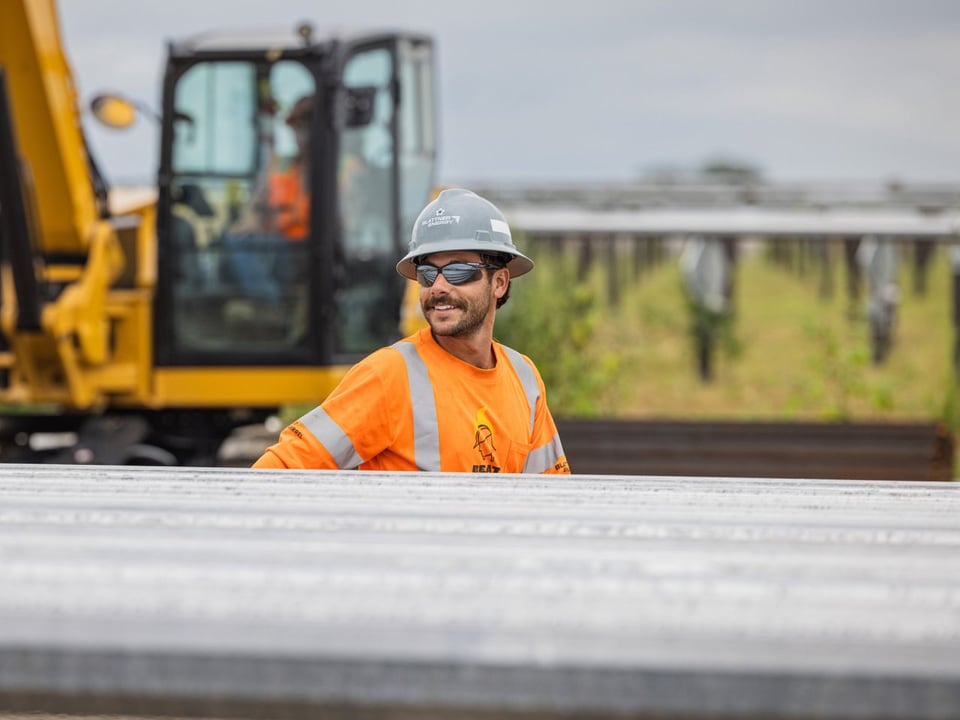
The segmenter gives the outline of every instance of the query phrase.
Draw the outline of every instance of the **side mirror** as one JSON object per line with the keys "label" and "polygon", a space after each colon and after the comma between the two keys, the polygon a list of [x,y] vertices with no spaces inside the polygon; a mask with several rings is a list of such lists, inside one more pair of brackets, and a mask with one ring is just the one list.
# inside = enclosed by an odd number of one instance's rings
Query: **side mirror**
{"label": "side mirror", "polygon": [[347,88],[344,96],[345,126],[353,128],[369,125],[373,120],[375,100],[377,87],[353,87]]}
{"label": "side mirror", "polygon": [[132,125],[137,116],[137,110],[133,103],[119,96],[107,94],[101,94],[94,97],[90,103],[90,109],[97,120],[109,127],[117,129],[125,129]]}

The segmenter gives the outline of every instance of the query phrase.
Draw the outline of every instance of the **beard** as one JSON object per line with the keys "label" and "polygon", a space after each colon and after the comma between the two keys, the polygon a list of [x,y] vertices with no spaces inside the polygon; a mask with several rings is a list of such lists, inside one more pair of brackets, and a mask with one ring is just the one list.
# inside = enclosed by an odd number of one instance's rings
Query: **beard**
{"label": "beard", "polygon": [[[455,300],[445,295],[435,297],[421,304],[422,311],[429,324],[434,335],[462,338],[475,334],[482,326],[495,300],[488,293],[480,296],[465,299]],[[440,322],[434,320],[428,311],[437,305],[449,304],[462,312],[459,320],[454,323]]]}

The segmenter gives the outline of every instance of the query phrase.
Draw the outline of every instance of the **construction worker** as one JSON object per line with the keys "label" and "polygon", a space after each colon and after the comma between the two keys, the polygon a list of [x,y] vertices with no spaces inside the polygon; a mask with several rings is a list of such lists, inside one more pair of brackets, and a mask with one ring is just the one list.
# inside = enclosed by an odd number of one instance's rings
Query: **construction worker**
{"label": "construction worker", "polygon": [[420,304],[429,327],[371,354],[354,366],[323,403],[284,429],[278,440],[254,464],[254,468],[305,468],[514,473],[569,473],[568,463],[547,403],[542,378],[530,359],[492,339],[496,309],[508,300],[511,279],[532,270],[534,263],[515,248],[505,217],[492,203],[465,189],[447,189],[422,210],[414,225],[408,252],[395,267],[402,276],[420,282]]}
{"label": "construction worker", "polygon": [[271,156],[264,184],[252,199],[245,213],[223,238],[228,250],[232,272],[241,286],[244,296],[277,301],[284,290],[289,288],[300,260],[294,257],[309,233],[309,146],[312,96],[304,96],[295,103],[285,118],[285,123],[294,134],[297,150],[294,156],[284,159]]}
{"label": "construction worker", "polygon": [[302,241],[307,237],[309,230],[309,168],[310,128],[313,100],[312,96],[304,96],[297,101],[286,117],[286,123],[295,134],[297,153],[282,167],[274,157],[268,181],[268,193],[267,206],[269,210],[264,219],[268,229],[291,241]]}

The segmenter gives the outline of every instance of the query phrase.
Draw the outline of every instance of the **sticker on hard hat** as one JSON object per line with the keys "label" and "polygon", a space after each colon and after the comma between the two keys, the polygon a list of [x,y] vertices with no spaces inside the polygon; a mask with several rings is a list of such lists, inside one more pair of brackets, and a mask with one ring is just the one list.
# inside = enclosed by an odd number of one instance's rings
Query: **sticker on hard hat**
{"label": "sticker on hard hat", "polygon": [[432,227],[440,225],[459,224],[461,216],[438,215],[426,219],[421,222],[421,226]]}
{"label": "sticker on hard hat", "polygon": [[491,218],[490,221],[491,229],[495,232],[501,233],[506,235],[512,239],[511,234],[509,227],[507,223],[500,220]]}

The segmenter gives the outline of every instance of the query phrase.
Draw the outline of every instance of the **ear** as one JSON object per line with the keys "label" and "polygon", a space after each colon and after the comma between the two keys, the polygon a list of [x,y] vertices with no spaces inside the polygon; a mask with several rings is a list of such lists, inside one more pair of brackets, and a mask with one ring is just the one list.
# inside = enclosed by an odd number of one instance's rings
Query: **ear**
{"label": "ear", "polygon": [[510,280],[510,273],[508,269],[504,268],[499,268],[493,272],[493,276],[492,280],[494,296],[498,299],[505,295],[509,286]]}

